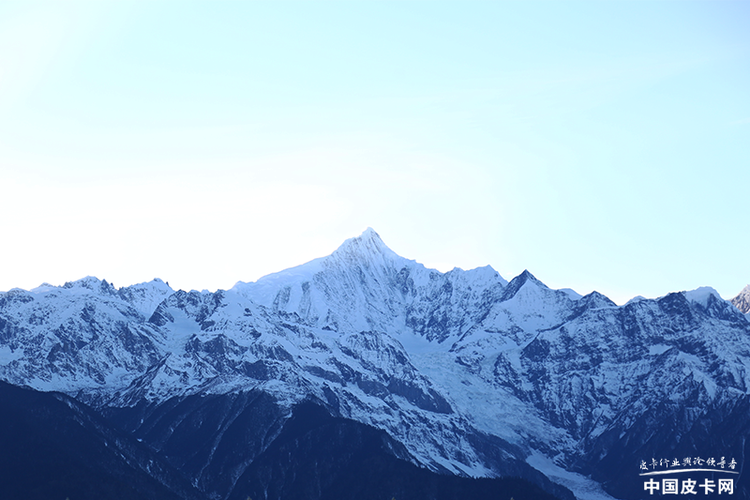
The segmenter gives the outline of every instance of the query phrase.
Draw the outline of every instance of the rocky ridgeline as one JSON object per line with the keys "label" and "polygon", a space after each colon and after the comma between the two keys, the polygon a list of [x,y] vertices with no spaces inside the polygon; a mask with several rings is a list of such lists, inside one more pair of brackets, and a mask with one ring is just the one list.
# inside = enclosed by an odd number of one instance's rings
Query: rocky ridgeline
{"label": "rocky ridgeline", "polygon": [[[569,290],[551,290],[527,271],[508,282],[490,267],[441,273],[394,254],[372,229],[346,242],[330,256],[217,293],[174,291],[160,280],[119,289],[92,277],[58,287],[45,285],[32,291],[14,290],[0,295],[0,377],[13,385],[64,393],[84,403],[148,446],[212,498],[229,498],[251,479],[264,454],[291,423],[295,409],[312,402],[332,417],[380,431],[376,449],[430,471],[462,477],[520,476],[563,498],[570,493],[547,479],[563,484],[581,498],[607,498],[607,493],[619,498],[640,498],[638,463],[659,456],[718,453],[741,457],[749,431],[750,325],[746,317],[750,287],[730,303],[710,289],[673,293],[655,300],[639,299],[620,307],[596,291],[583,297]],[[737,492],[746,485],[738,479]]]}

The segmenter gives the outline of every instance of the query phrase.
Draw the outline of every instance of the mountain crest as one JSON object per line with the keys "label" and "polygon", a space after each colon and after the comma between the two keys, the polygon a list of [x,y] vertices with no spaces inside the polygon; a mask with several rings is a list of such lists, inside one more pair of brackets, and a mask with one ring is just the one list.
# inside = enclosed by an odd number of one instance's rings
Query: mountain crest
{"label": "mountain crest", "polygon": [[368,261],[374,262],[387,260],[391,261],[400,257],[394,252],[384,243],[379,235],[372,228],[368,227],[360,236],[352,238],[346,240],[332,253],[331,257],[343,258],[347,260]]}
{"label": "mountain crest", "polygon": [[[442,273],[394,254],[371,228],[343,243],[333,254],[218,293],[175,291],[159,279],[115,290],[108,282],[90,277],[45,291],[0,293],[0,380],[45,391],[60,390],[101,412],[171,464],[208,499],[267,498],[361,498],[372,494],[337,495],[329,487],[307,496],[254,493],[244,485],[269,486],[272,472],[280,483],[297,476],[317,488],[332,469],[306,475],[311,450],[338,457],[356,456],[333,441],[356,434],[314,424],[318,437],[286,426],[319,418],[311,410],[295,421],[294,408],[306,401],[319,402],[349,430],[374,425],[398,455],[430,471],[465,476],[514,476],[549,485],[543,473],[574,487],[580,500],[600,500],[612,497],[597,493],[600,484],[619,499],[644,498],[638,463],[651,457],[694,457],[712,453],[742,462],[750,432],[750,322],[709,288],[670,294],[657,300],[641,299],[621,308],[596,291],[582,297],[572,291],[550,289],[526,270],[507,283],[490,267]],[[737,498],[750,498],[747,479],[736,477]],[[506,490],[500,495],[455,494],[451,498],[510,498]],[[384,462],[367,462],[371,472],[391,471]],[[157,462],[144,455],[143,470],[151,473]],[[396,491],[382,497],[428,498]],[[649,464],[648,470],[660,474],[668,468]],[[750,298],[750,286],[739,295]]]}
{"label": "mountain crest", "polygon": [[82,290],[84,289],[99,293],[110,295],[117,295],[117,291],[113,285],[105,280],[101,280],[93,276],[88,276],[71,282],[67,282],[60,288],[67,289]]}
{"label": "mountain crest", "polygon": [[747,285],[737,296],[733,298],[730,302],[742,312],[746,314],[750,313],[750,285]]}
{"label": "mountain crest", "polygon": [[501,300],[508,300],[517,294],[524,284],[530,282],[542,288],[548,288],[547,286],[531,274],[528,270],[524,270],[521,274],[512,279],[505,289]]}
{"label": "mountain crest", "polygon": [[700,287],[694,290],[682,292],[683,294],[689,301],[701,304],[702,306],[707,307],[711,296],[713,296],[718,299],[722,301],[721,297],[717,291],[711,287],[706,286]]}

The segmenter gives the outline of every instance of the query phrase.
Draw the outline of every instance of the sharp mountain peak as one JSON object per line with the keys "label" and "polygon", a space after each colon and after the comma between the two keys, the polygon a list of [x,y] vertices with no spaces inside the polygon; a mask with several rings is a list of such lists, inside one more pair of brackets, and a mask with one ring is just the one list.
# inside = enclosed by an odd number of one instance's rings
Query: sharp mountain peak
{"label": "sharp mountain peak", "polygon": [[366,259],[370,259],[378,257],[397,258],[401,258],[385,244],[377,232],[369,226],[361,235],[346,240],[333,252],[332,257],[336,256],[357,257]]}
{"label": "sharp mountain peak", "polygon": [[736,307],[742,312],[746,314],[750,314],[750,285],[747,285],[739,294],[730,301]]}

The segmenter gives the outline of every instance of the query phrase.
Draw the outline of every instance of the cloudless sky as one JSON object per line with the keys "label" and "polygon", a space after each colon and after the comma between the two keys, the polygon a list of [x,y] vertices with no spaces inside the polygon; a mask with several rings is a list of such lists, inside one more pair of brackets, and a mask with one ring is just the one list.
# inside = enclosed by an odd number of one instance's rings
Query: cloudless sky
{"label": "cloudless sky", "polygon": [[0,10],[0,290],[62,284],[91,274],[122,287],[160,277],[180,289],[223,289],[330,253],[344,240],[372,226],[396,253],[442,271],[490,265],[508,280],[526,269],[552,288],[570,287],[583,294],[597,289],[620,304],[637,295],[650,297],[710,285],[730,299],[750,282],[748,215],[750,172],[750,2],[742,1],[439,2],[435,1],[213,1],[45,2],[4,0]]}

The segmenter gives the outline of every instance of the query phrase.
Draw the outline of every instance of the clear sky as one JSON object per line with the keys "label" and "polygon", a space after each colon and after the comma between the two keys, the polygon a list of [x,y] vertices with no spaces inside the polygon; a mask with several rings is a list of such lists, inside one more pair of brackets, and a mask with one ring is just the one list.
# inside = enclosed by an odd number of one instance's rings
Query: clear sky
{"label": "clear sky", "polygon": [[267,1],[43,2],[2,0],[0,10],[0,290],[55,284],[94,274],[120,287],[161,277],[175,289],[223,289],[330,253],[344,240],[372,226],[396,253],[442,271],[490,265],[508,280],[527,269],[550,287],[602,292],[620,304],[637,294],[650,297],[710,285],[729,299],[750,282],[748,215],[750,164],[750,1],[439,2],[435,1]]}

